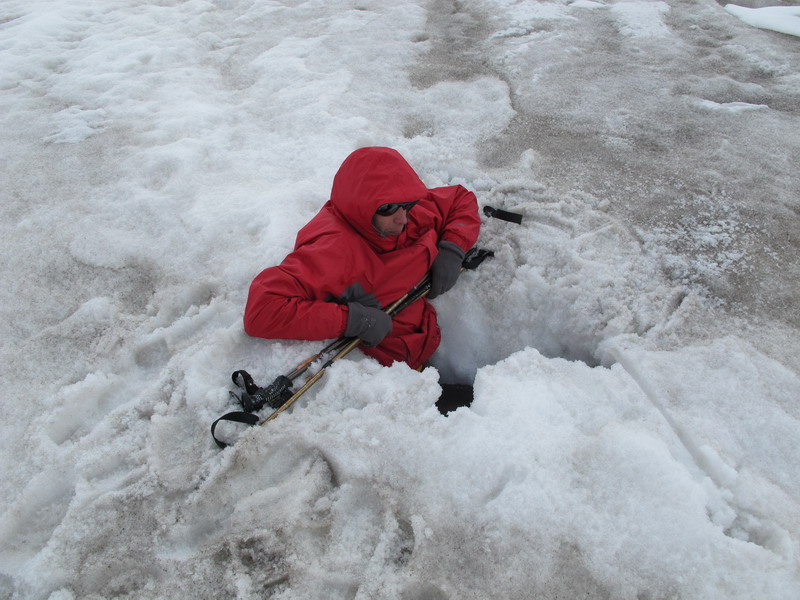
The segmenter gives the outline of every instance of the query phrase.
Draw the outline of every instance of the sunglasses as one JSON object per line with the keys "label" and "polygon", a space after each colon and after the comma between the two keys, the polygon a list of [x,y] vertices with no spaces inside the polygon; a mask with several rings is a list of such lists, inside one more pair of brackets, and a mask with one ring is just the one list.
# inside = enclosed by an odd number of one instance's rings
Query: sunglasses
{"label": "sunglasses", "polygon": [[413,202],[399,203],[391,203],[382,205],[377,209],[376,214],[383,216],[390,216],[396,213],[401,208],[409,212],[419,201],[411,201]]}

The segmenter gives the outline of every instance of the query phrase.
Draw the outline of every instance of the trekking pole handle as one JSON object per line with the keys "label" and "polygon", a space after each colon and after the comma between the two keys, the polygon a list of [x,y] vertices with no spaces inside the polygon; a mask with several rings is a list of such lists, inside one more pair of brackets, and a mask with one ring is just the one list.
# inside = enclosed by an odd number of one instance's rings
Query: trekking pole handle
{"label": "trekking pole handle", "polygon": [[[392,317],[419,299],[425,296],[430,292],[432,280],[430,271],[423,278],[420,283],[390,306],[386,311]],[[469,270],[474,270],[487,258],[494,256],[493,252],[489,250],[474,247],[467,252],[462,262],[460,273]]]}
{"label": "trekking pole handle", "polygon": [[301,396],[322,377],[328,367],[332,365],[337,360],[347,355],[361,343],[361,338],[353,338],[350,342],[335,355],[331,358],[312,376],[289,398],[279,407],[264,419],[259,422],[259,425],[263,425],[274,419],[281,413],[288,408]]}

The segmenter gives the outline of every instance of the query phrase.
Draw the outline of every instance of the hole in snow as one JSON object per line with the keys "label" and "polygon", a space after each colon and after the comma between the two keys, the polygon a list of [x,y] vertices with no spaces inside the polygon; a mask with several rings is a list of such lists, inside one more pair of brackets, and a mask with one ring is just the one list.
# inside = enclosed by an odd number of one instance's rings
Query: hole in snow
{"label": "hole in snow", "polygon": [[488,193],[482,199],[482,203],[524,214],[523,223],[518,225],[491,219],[484,222],[479,245],[495,251],[495,257],[487,261],[475,271],[465,273],[454,289],[435,302],[442,331],[442,344],[431,362],[439,370],[443,383],[472,383],[479,367],[499,362],[517,351],[533,347],[547,357],[559,357],[593,366],[610,366],[614,361],[599,350],[604,341],[621,334],[644,334],[671,314],[681,303],[673,300],[685,292],[663,280],[653,260],[645,254],[639,241],[629,230],[604,212],[604,203],[583,192],[554,193],[541,188],[507,186]]}

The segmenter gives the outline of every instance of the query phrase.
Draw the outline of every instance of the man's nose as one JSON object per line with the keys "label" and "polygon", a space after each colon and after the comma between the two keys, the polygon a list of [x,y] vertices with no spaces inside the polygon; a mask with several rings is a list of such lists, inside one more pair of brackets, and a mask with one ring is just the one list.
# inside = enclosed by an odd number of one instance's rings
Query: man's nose
{"label": "man's nose", "polygon": [[394,222],[398,224],[403,224],[404,226],[407,222],[408,211],[404,208],[400,208],[395,214]]}

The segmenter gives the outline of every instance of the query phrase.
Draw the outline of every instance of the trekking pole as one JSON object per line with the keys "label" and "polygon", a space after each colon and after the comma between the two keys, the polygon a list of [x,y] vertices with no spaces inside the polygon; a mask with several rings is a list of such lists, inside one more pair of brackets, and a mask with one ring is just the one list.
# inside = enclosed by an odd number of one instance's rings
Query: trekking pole
{"label": "trekking pole", "polygon": [[[354,338],[342,348],[332,357],[291,396],[272,413],[258,423],[262,425],[274,419],[291,405],[322,377],[326,370],[337,361],[347,355],[360,344],[362,340],[358,338]],[[385,309],[384,312],[392,318],[408,306],[427,295],[431,288],[431,275],[429,271],[416,286]],[[483,249],[473,248],[466,254],[461,267],[461,272],[475,269],[488,257],[493,256],[493,252]]]}
{"label": "trekking pole", "polygon": [[[339,353],[350,345],[355,338],[343,336],[330,343],[321,350],[303,361],[289,373],[279,376],[268,386],[263,388],[258,386],[248,372],[241,370],[235,371],[232,375],[232,382],[245,390],[237,397],[231,392],[246,412],[255,412],[267,405],[276,410],[295,394],[291,389],[293,382],[310,368],[312,364],[322,357],[332,352],[336,354],[336,359],[340,358]],[[393,316],[403,308],[420,297],[420,292],[429,282],[430,277],[427,273],[420,283],[383,311]],[[398,303],[405,301],[401,309],[397,309]]]}
{"label": "trekking pole", "polygon": [[[228,444],[218,439],[215,434],[216,427],[220,421],[229,421],[252,425],[262,425],[274,419],[295,402],[318,381],[331,365],[348,354],[361,343],[361,339],[342,337],[330,343],[319,352],[303,361],[290,373],[280,376],[266,388],[258,388],[250,375],[245,371],[237,371],[233,373],[232,378],[235,384],[246,389],[239,400],[246,412],[234,412],[226,414],[214,421],[211,427],[211,434],[219,448],[226,448]],[[428,294],[431,287],[431,276],[428,272],[417,285],[386,308],[384,312],[393,317],[410,305]],[[461,271],[476,269],[486,258],[495,255],[492,251],[474,248],[467,253],[462,263]],[[293,380],[307,371],[316,360],[331,352],[337,352],[295,392],[290,391]],[[262,409],[265,403],[276,410],[262,420],[251,412]]]}
{"label": "trekking pole", "polygon": [[[239,400],[245,412],[230,412],[216,419],[211,426],[211,434],[218,447],[222,449],[230,445],[216,437],[215,430],[221,420],[249,425],[262,425],[274,419],[290,406],[321,378],[327,368],[331,366],[334,362],[348,354],[361,343],[361,339],[341,337],[329,344],[319,352],[300,363],[292,372],[278,377],[266,388],[259,388],[246,371],[235,371],[232,376],[234,383],[245,389]],[[392,317],[412,302],[422,297],[430,290],[430,274],[427,273],[420,283],[384,310]],[[338,352],[329,360],[294,393],[291,389],[293,380],[303,374],[318,358],[332,351]],[[275,409],[269,416],[262,420],[252,411],[263,409],[264,403]]]}
{"label": "trekking pole", "polygon": [[[260,421],[258,425],[263,425],[274,419],[282,412],[288,408],[323,376],[325,371],[337,361],[347,355],[361,343],[361,338],[353,338],[332,357],[290,397],[266,418]],[[385,313],[393,317],[403,309],[415,301],[425,296],[430,290],[430,274],[428,273],[416,286],[385,309]]]}
{"label": "trekking pole", "polygon": [[237,370],[232,375],[232,382],[244,390],[238,397],[231,393],[240,403],[245,411],[250,412],[258,411],[265,405],[275,408],[292,394],[290,389],[295,379],[307,371],[314,362],[331,352],[336,352],[348,344],[352,339],[343,336],[330,343],[321,350],[303,361],[287,374],[278,376],[269,386],[263,388],[258,386],[248,372],[243,370]]}

